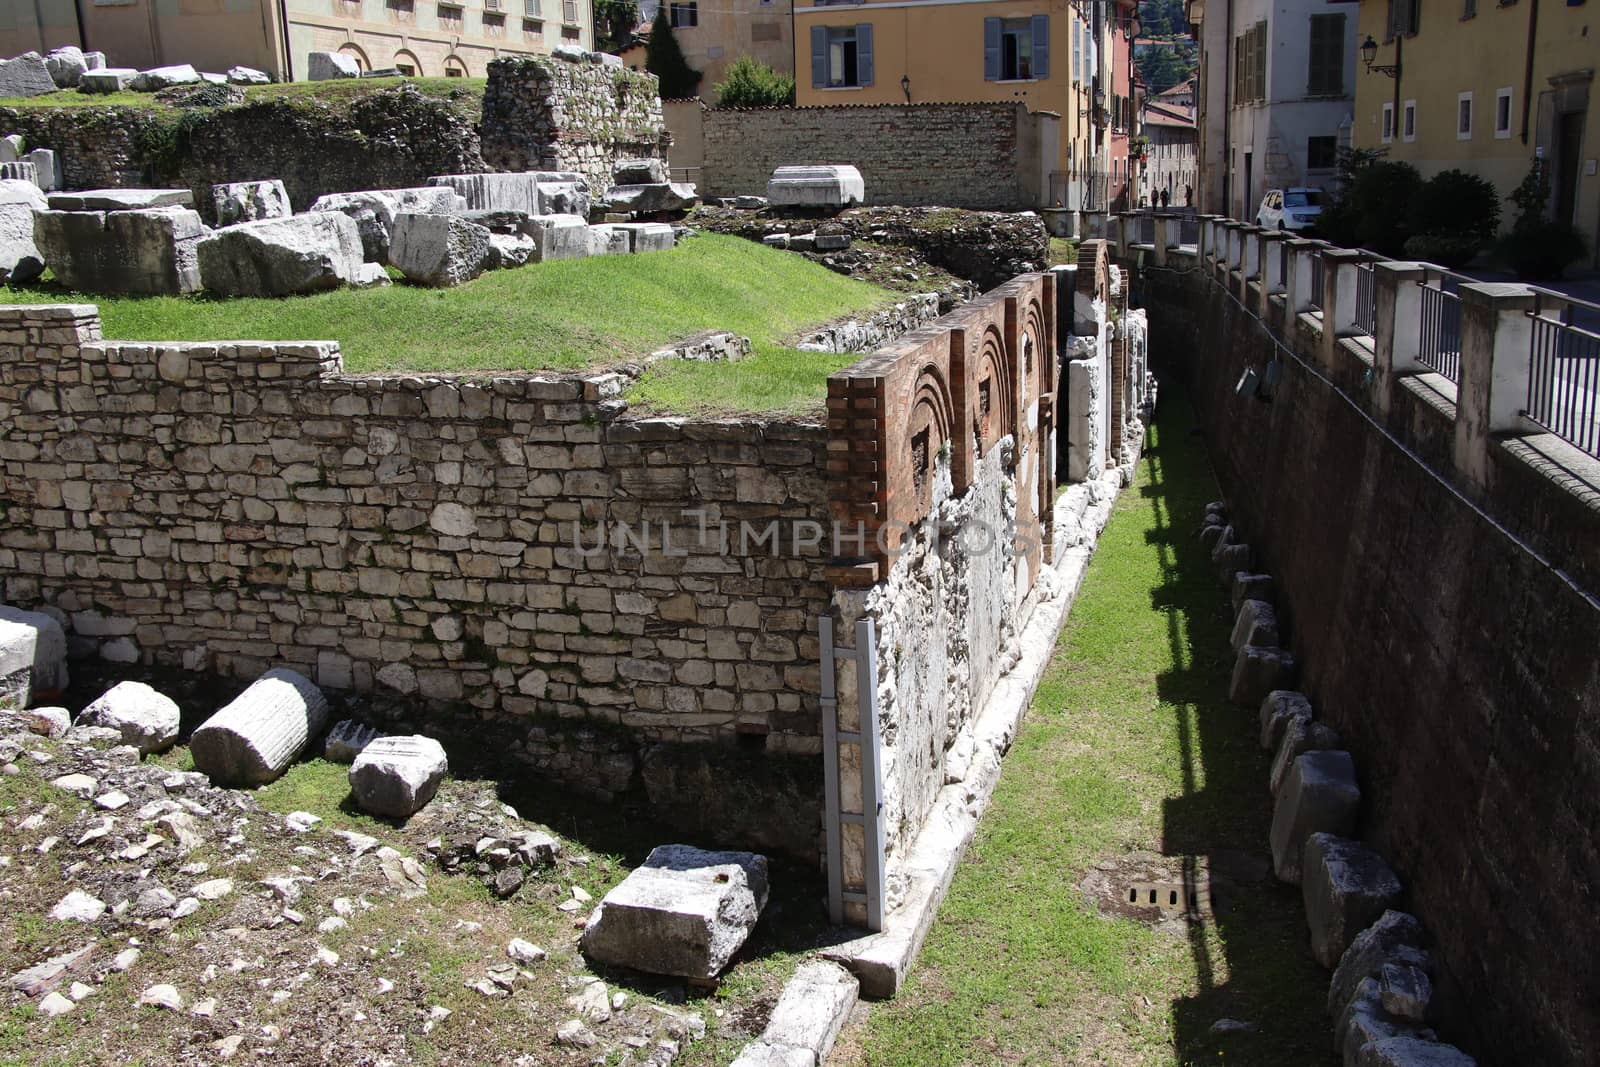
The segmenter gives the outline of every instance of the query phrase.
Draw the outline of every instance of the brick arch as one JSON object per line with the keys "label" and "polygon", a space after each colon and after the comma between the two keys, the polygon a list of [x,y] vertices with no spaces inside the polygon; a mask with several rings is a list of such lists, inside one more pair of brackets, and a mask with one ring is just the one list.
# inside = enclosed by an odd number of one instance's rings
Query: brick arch
{"label": "brick arch", "polygon": [[955,412],[950,389],[943,373],[937,365],[931,362],[922,367],[912,395],[911,412],[906,424],[907,432],[903,446],[908,452],[915,517],[920,518],[927,514],[932,505],[932,490],[938,454],[954,436]]}
{"label": "brick arch", "polygon": [[987,326],[979,343],[979,355],[974,363],[975,373],[969,399],[973,432],[979,455],[985,455],[993,444],[1008,434],[1014,433],[1017,423],[1016,402],[1015,359],[1016,353],[1008,352],[1003,333],[997,325],[992,323]]}
{"label": "brick arch", "polygon": [[1051,365],[1053,341],[1049,340],[1051,333],[1045,310],[1040,300],[1036,298],[1030,298],[1025,311],[1021,333],[1023,351],[1020,353],[1023,381],[1030,387],[1024,390],[1027,396],[1039,396],[1047,393],[1052,379]]}

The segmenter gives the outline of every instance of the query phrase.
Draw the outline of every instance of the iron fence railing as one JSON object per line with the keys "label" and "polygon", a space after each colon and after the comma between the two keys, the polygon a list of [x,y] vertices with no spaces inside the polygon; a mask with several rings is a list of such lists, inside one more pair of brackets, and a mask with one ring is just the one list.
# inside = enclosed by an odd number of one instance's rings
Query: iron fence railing
{"label": "iron fence railing", "polygon": [[1156,227],[1155,217],[1146,215],[1139,218],[1138,240],[1136,243],[1154,246],[1155,241]]}
{"label": "iron fence railing", "polygon": [[1461,309],[1457,289],[1463,277],[1452,273],[1429,271],[1428,275],[1416,283],[1420,288],[1420,309],[1418,362],[1458,385],[1460,380],[1461,348]]}
{"label": "iron fence railing", "polygon": [[1324,265],[1321,255],[1314,254],[1309,257],[1311,265],[1310,296],[1311,306],[1315,309],[1321,311],[1324,306]]}
{"label": "iron fence railing", "polygon": [[1375,277],[1375,260],[1366,260],[1357,264],[1356,307],[1355,322],[1357,327],[1370,338],[1376,338]]}
{"label": "iron fence railing", "polygon": [[1533,310],[1526,414],[1529,419],[1592,456],[1600,458],[1600,334],[1577,324],[1575,320],[1585,310],[1592,316],[1599,308],[1544,291],[1537,291]]}
{"label": "iron fence railing", "polygon": [[1290,265],[1290,250],[1287,241],[1277,241],[1275,245],[1275,253],[1278,258],[1278,266],[1276,275],[1279,289],[1286,289],[1288,284]]}
{"label": "iron fence railing", "polygon": [[1192,216],[1185,216],[1180,218],[1178,228],[1178,245],[1198,246],[1200,238],[1200,221]]}

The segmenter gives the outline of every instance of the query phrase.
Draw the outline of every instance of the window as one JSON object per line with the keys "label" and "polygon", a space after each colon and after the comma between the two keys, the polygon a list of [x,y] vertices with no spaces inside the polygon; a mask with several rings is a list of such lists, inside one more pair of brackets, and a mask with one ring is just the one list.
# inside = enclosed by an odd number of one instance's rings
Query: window
{"label": "window", "polygon": [[440,28],[454,30],[458,32],[463,28],[463,11],[458,7],[444,4],[440,4],[437,11],[437,15]]}
{"label": "window", "polygon": [[1078,19],[1072,18],[1072,42],[1071,77],[1076,80],[1083,81],[1083,25]]}
{"label": "window", "polygon": [[694,27],[698,25],[698,19],[697,0],[686,0],[686,2],[672,2],[669,9],[671,25],[675,28]]}
{"label": "window", "polygon": [[568,25],[562,28],[561,33],[561,37],[564,43],[579,42],[581,39],[581,30],[576,26]]}
{"label": "window", "polygon": [[543,29],[544,25],[542,21],[538,19],[523,18],[522,23],[522,31],[525,37],[543,37]]}
{"label": "window", "polygon": [[503,0],[483,0],[483,6],[486,11],[499,11]]}
{"label": "window", "polygon": [[1409,143],[1415,141],[1416,131],[1416,100],[1406,100],[1403,107],[1401,132],[1403,141]]}
{"label": "window", "polygon": [[542,19],[542,0],[524,0],[524,17],[530,19]]}
{"label": "window", "polygon": [[1394,121],[1395,117],[1392,103],[1386,103],[1382,105],[1381,128],[1381,142],[1386,143],[1391,143],[1394,135]]}
{"label": "window", "polygon": [[1345,14],[1313,14],[1310,19],[1308,95],[1343,95]]}
{"label": "window", "polygon": [[984,23],[984,77],[986,81],[1037,80],[1048,78],[1049,15],[1018,18],[985,18]]}
{"label": "window", "polygon": [[1266,53],[1267,23],[1262,20],[1235,40],[1235,99],[1239,104],[1266,99]]}
{"label": "window", "polygon": [[[1278,196],[1277,201],[1273,206],[1281,208],[1300,209],[1312,207],[1321,207],[1323,203],[1321,191],[1316,189],[1290,190]],[[1313,138],[1309,140],[1326,140],[1330,142],[1336,142],[1334,137],[1326,138]]]}
{"label": "window", "polygon": [[1458,94],[1457,130],[1456,135],[1458,140],[1470,140],[1472,135],[1472,114],[1473,94],[1469,91]]}
{"label": "window", "polygon": [[414,20],[415,0],[386,0],[386,11],[398,21],[410,21]]}
{"label": "window", "polygon": [[493,13],[486,10],[482,16],[482,27],[484,35],[490,37],[505,37],[505,15],[501,13]]}
{"label": "window", "polygon": [[1336,167],[1337,157],[1337,138],[1333,136],[1315,136],[1307,138],[1307,170],[1332,170]]}
{"label": "window", "polygon": [[1504,87],[1497,90],[1496,95],[1495,128],[1495,138],[1500,139],[1508,139],[1511,135],[1511,119],[1513,92],[1512,87]]}
{"label": "window", "polygon": [[[578,12],[576,0],[563,0],[562,7],[562,14],[563,22],[569,26],[576,26],[578,22]],[[563,39],[577,39],[578,34],[571,34],[564,30]]]}
{"label": "window", "polygon": [[1420,0],[1388,0],[1387,11],[1385,40],[1391,40],[1398,35],[1414,35],[1418,32]]}
{"label": "window", "polygon": [[853,88],[873,85],[873,65],[872,24],[864,23],[851,26],[813,26],[811,32],[812,56],[812,83],[814,88]]}
{"label": "window", "polygon": [[396,63],[394,67],[404,76],[413,78],[416,74],[416,69],[412,64]]}
{"label": "window", "polygon": [[1477,13],[1477,0],[1464,0],[1463,11],[1461,18],[1464,20],[1470,19],[1475,17]]}

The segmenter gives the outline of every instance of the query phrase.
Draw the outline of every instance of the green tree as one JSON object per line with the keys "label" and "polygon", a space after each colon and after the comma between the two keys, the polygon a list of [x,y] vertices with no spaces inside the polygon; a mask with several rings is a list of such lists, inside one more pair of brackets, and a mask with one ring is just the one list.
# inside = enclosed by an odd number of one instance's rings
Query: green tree
{"label": "green tree", "polygon": [[728,68],[726,78],[714,86],[718,107],[735,108],[779,107],[792,105],[795,98],[795,78],[782,74],[751,56],[743,54]]}
{"label": "green tree", "polygon": [[595,46],[598,51],[617,52],[627,44],[640,17],[637,0],[593,0],[593,14],[595,29]]}
{"label": "green tree", "polygon": [[660,94],[663,99],[684,99],[696,96],[703,74],[689,66],[669,21],[667,8],[664,4],[657,12],[646,47],[646,69],[658,77],[660,84]]}

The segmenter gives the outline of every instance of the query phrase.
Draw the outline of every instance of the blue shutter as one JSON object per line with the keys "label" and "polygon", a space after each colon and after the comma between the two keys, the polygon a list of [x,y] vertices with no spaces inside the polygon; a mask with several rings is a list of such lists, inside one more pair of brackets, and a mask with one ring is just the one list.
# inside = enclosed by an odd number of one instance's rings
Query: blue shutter
{"label": "blue shutter", "polygon": [[989,81],[999,81],[1001,73],[1001,18],[990,17],[984,19],[984,80]]}
{"label": "blue shutter", "polygon": [[828,86],[827,54],[828,46],[826,26],[812,26],[811,31],[811,56],[812,82],[814,89]]}
{"label": "blue shutter", "polygon": [[870,86],[874,84],[874,63],[872,31],[874,27],[870,23],[856,25],[858,83],[862,86]]}
{"label": "blue shutter", "polygon": [[1049,15],[1035,15],[1032,19],[1032,50],[1033,76],[1036,80],[1049,78]]}

